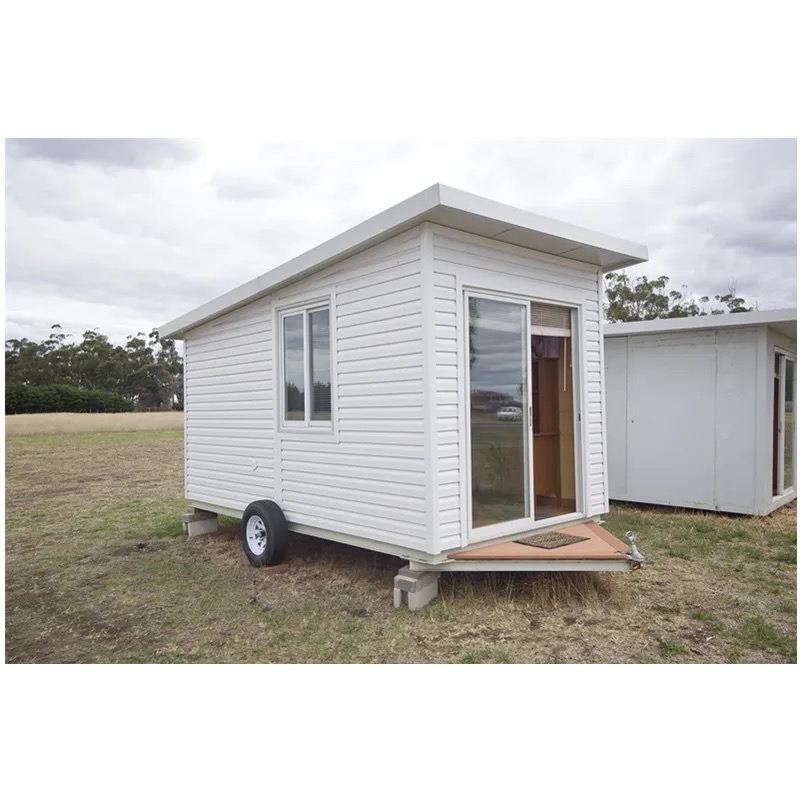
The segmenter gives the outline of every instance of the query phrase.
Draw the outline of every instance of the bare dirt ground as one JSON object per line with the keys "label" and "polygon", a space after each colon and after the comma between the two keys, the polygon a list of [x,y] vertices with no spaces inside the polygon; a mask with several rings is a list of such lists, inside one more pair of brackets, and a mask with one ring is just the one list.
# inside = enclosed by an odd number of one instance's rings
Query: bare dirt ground
{"label": "bare dirt ground", "polygon": [[6,661],[11,662],[522,662],[527,663],[796,662],[796,512],[787,508],[763,519],[620,506],[613,509],[607,525],[616,535],[635,529],[649,564],[634,573],[554,575],[443,575],[440,598],[418,613],[392,609],[392,578],[403,561],[362,550],[293,534],[285,568],[255,570],[246,563],[237,539],[239,524],[230,519],[219,534],[186,541],[181,531],[183,455],[180,430],[27,436],[7,439],[6,510]]}

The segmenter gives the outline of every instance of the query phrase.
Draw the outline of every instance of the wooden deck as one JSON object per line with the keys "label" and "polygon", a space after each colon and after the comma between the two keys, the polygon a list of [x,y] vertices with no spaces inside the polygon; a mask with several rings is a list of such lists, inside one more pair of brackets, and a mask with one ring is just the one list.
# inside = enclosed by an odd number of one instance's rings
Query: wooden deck
{"label": "wooden deck", "polygon": [[[479,547],[453,554],[451,559],[461,561],[495,560],[510,561],[538,561],[601,560],[618,560],[627,561],[626,551],[629,547],[593,521],[569,526],[558,530],[563,533],[587,538],[586,540],[551,549],[540,548],[514,542],[509,542]],[[522,534],[521,539],[531,534]]]}
{"label": "wooden deck", "polygon": [[[421,571],[441,571],[468,572],[487,571],[526,572],[535,571],[550,572],[587,571],[626,571],[637,568],[640,562],[627,558],[628,546],[593,521],[558,528],[560,532],[587,538],[586,540],[551,549],[540,548],[512,541],[496,544],[480,546],[450,554],[447,561],[435,564],[410,561],[411,569]],[[534,534],[529,532],[520,534],[519,538],[526,538]]]}

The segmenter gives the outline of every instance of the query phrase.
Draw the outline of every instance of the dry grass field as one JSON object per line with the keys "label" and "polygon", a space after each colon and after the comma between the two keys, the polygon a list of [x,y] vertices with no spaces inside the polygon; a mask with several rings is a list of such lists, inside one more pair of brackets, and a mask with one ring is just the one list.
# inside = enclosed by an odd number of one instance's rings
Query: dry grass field
{"label": "dry grass field", "polygon": [[624,507],[614,507],[607,526],[617,535],[636,529],[648,565],[633,573],[557,575],[444,575],[440,598],[419,613],[392,609],[391,586],[401,560],[293,534],[286,570],[257,570],[246,564],[237,537],[238,523],[228,519],[220,534],[188,540],[182,536],[182,432],[169,430],[18,436],[7,439],[6,510],[6,662],[428,662],[625,663],[796,662],[796,513],[790,508],[760,519]]}
{"label": "dry grass field", "polygon": [[5,416],[6,436],[15,436],[39,434],[76,433],[87,433],[117,431],[183,430],[183,412],[168,412],[100,413],[95,414],[77,413],[25,414]]}

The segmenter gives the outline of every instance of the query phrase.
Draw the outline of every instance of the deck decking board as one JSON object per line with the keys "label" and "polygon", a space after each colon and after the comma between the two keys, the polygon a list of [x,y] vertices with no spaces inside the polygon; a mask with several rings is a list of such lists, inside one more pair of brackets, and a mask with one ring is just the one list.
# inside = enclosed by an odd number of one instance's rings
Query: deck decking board
{"label": "deck decking board", "polygon": [[[587,537],[585,541],[577,542],[549,550],[537,548],[515,542],[509,542],[479,547],[454,554],[450,557],[455,560],[505,560],[531,561],[540,560],[550,561],[565,560],[626,560],[626,545],[595,522],[591,521],[559,529],[559,532],[576,536]],[[520,538],[531,535],[525,532]]]}

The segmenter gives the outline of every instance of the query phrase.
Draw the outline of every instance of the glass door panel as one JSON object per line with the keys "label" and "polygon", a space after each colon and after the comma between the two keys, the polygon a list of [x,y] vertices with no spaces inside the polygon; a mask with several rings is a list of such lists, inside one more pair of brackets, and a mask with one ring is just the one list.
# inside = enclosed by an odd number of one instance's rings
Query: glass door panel
{"label": "glass door panel", "polygon": [[476,297],[469,297],[469,345],[472,525],[476,528],[531,517],[531,473],[529,453],[528,388],[528,306],[516,303]]}
{"label": "glass door panel", "polygon": [[794,359],[776,352],[774,369],[773,412],[772,438],[773,442],[773,463],[772,486],[773,496],[779,496],[794,489],[796,485],[796,428],[794,418],[794,407],[796,395],[796,363]]}
{"label": "glass door panel", "polygon": [[784,357],[784,368],[783,419],[783,492],[790,491],[795,485],[795,427],[793,410],[795,393],[795,362],[791,359]]}

